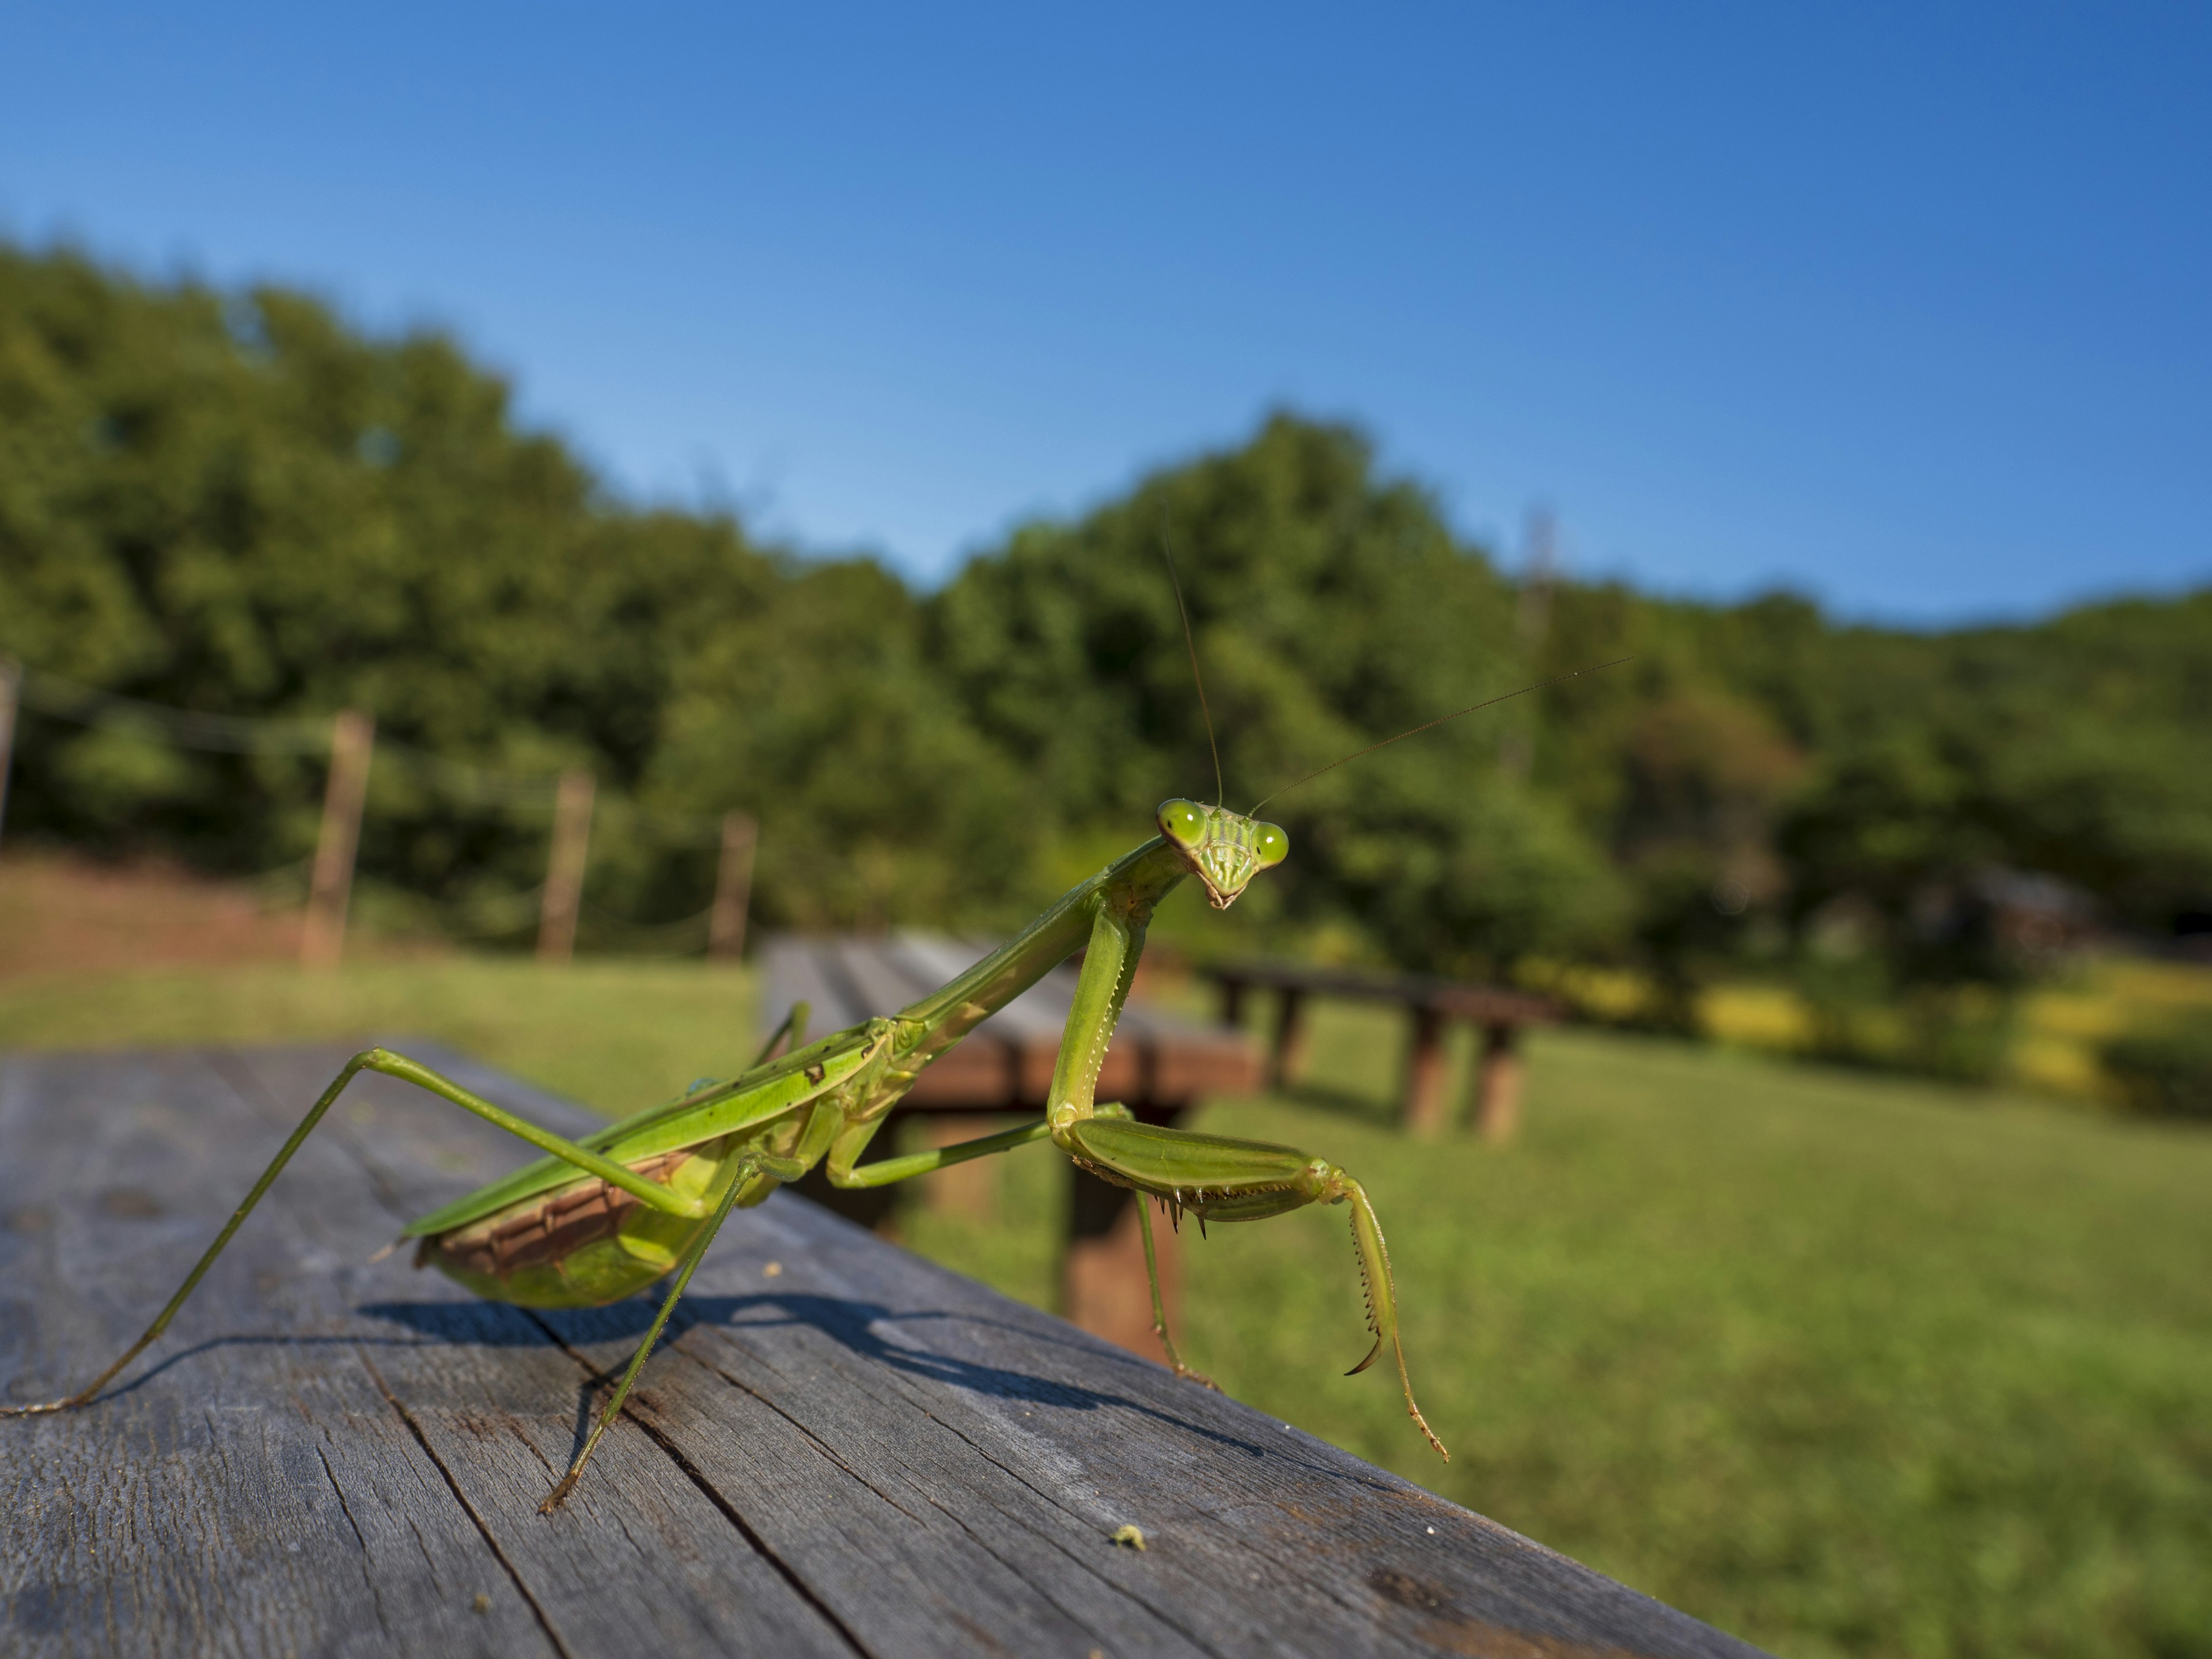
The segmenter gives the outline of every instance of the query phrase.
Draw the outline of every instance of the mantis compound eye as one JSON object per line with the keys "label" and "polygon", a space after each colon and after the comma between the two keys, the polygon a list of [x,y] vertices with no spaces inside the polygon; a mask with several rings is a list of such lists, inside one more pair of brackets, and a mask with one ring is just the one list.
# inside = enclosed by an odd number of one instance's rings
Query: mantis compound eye
{"label": "mantis compound eye", "polygon": [[1282,861],[1289,851],[1289,843],[1286,833],[1278,825],[1262,823],[1255,826],[1254,852],[1259,866],[1263,868],[1270,867]]}
{"label": "mantis compound eye", "polygon": [[1158,807],[1157,820],[1163,835],[1185,847],[1194,846],[1203,838],[1208,816],[1203,808],[1187,799],[1170,799]]}

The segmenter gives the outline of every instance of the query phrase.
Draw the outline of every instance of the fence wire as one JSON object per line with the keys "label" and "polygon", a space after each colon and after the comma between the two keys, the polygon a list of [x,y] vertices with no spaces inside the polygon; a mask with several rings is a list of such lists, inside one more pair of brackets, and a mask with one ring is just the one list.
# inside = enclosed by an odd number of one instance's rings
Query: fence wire
{"label": "fence wire", "polygon": [[[333,751],[336,716],[243,716],[175,708],[114,693],[25,665],[15,665],[17,701],[22,708],[86,726],[201,752],[249,755],[329,757]],[[521,772],[450,758],[392,737],[378,736],[373,749],[372,770],[399,772],[419,788],[451,804],[538,817],[556,811],[562,771]],[[644,807],[619,795],[600,799],[593,813],[597,832],[665,848],[709,849],[722,844],[722,817]],[[665,924],[635,922],[585,902],[579,912],[580,931],[593,946],[647,955],[688,956],[708,949],[714,907]],[[525,933],[539,924],[545,890],[544,883],[526,890],[441,902],[415,896],[441,913],[441,927],[462,939],[493,939]],[[247,878],[264,909],[277,908],[304,897],[315,857],[312,854]]]}
{"label": "fence wire", "polygon": [[141,737],[157,733],[176,746],[208,751],[245,754],[327,754],[331,748],[333,723],[331,718],[237,716],[176,708],[105,691],[27,666],[21,667],[18,695],[25,708],[87,726],[116,730]]}

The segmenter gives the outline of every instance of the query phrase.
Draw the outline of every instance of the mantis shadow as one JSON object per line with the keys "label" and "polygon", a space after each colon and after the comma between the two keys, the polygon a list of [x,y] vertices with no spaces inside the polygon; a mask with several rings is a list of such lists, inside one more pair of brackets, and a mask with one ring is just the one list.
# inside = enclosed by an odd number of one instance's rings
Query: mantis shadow
{"label": "mantis shadow", "polygon": [[[898,1311],[876,1303],[799,1292],[769,1292],[739,1296],[693,1293],[678,1304],[662,1345],[696,1328],[738,1332],[805,1327],[819,1332],[855,1356],[908,1376],[994,1400],[1060,1411],[1093,1412],[1109,1407],[1127,1411],[1255,1457],[1267,1449],[1249,1440],[1212,1428],[1132,1395],[946,1354],[887,1340],[878,1327],[949,1321],[998,1327],[1035,1342],[1039,1334],[1003,1322],[945,1310]],[[574,1353],[595,1344],[641,1340],[656,1311],[656,1303],[641,1296],[594,1310],[529,1310],[526,1320],[486,1316],[495,1311],[484,1304],[453,1302],[384,1303],[363,1306],[360,1312],[401,1324],[424,1336],[470,1345],[534,1346],[549,1337]],[[604,1372],[584,1384],[579,1443],[592,1414],[589,1401],[612,1376]],[[749,1385],[714,1369],[740,1388]]]}
{"label": "mantis shadow", "polygon": [[[887,1340],[880,1327],[951,1321],[1000,1329],[1024,1343],[1062,1347],[1080,1362],[1146,1365],[1139,1358],[1009,1321],[938,1309],[899,1313],[880,1304],[794,1291],[735,1296],[705,1293],[687,1297],[672,1318],[666,1338],[680,1337],[695,1328],[732,1334],[802,1327],[819,1332],[852,1354],[904,1375],[1000,1401],[1058,1412],[1095,1413],[1115,1407],[1251,1458],[1273,1457],[1324,1478],[1383,1490],[1394,1484],[1389,1478],[1349,1469],[1334,1460],[1310,1456],[1298,1443],[1257,1442],[1129,1395]],[[464,1297],[361,1304],[353,1311],[404,1328],[409,1334],[379,1337],[362,1331],[218,1336],[195,1342],[103,1392],[102,1401],[126,1398],[214,1351],[240,1348],[362,1350],[428,1347],[543,1348],[549,1341],[589,1366],[584,1345],[616,1341],[635,1344],[650,1327],[657,1305],[642,1296],[599,1309],[546,1311]],[[611,1374],[601,1371],[579,1384],[574,1444],[580,1449]],[[762,1395],[761,1388],[704,1354],[684,1354],[738,1389]]]}

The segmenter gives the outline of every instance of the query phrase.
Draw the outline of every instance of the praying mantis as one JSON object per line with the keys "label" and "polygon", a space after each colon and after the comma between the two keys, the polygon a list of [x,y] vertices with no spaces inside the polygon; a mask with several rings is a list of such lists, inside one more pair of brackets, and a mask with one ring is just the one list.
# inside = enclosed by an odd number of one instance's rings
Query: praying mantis
{"label": "praying mantis", "polygon": [[[1187,878],[1196,878],[1212,908],[1225,911],[1253,879],[1288,856],[1287,833],[1253,816],[1176,798],[1157,809],[1154,836],[1063,895],[1015,938],[920,1001],[806,1044],[805,1004],[794,1007],[744,1073],[692,1089],[577,1141],[565,1139],[507,1111],[407,1056],[374,1047],[354,1056],[325,1090],[147,1330],[90,1383],[61,1401],[0,1408],[3,1418],[83,1407],[162,1334],[294,1155],[354,1079],[366,1070],[407,1081],[519,1137],[546,1156],[407,1225],[399,1242],[416,1241],[416,1266],[433,1266],[483,1298],[547,1309],[605,1305],[673,1277],[625,1372],[539,1512],[551,1515],[573,1492],[725,1220],[820,1164],[837,1188],[877,1188],[1047,1139],[1088,1173],[1137,1192],[1156,1332],[1176,1376],[1206,1382],[1179,1358],[1167,1327],[1147,1198],[1204,1222],[1260,1221],[1313,1204],[1346,1205],[1374,1346],[1347,1376],[1364,1371],[1389,1348],[1411,1419],[1440,1456],[1449,1455],[1415,1402],[1401,1340],[1395,1289],[1380,1219],[1364,1187],[1338,1164],[1291,1147],[1141,1123],[1122,1105],[1095,1101],[1096,1085],[1157,905]],[[863,1164],[868,1144],[924,1067],[1079,950],[1084,957],[1041,1121],[951,1146]],[[1494,698],[1385,740],[1390,744],[1501,700]]]}

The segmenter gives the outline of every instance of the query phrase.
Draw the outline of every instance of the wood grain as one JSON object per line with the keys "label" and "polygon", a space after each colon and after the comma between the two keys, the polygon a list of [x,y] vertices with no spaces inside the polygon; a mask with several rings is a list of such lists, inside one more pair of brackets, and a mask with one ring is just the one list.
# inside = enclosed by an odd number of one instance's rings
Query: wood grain
{"label": "wood grain", "polygon": [[[732,1219],[574,1500],[552,1518],[535,1508],[577,1443],[600,1376],[625,1361],[652,1313],[645,1301],[552,1316],[481,1304],[399,1257],[363,1265],[405,1218],[524,1160],[528,1150],[428,1096],[370,1077],[336,1108],[161,1344],[93,1407],[58,1417],[0,1421],[0,1648],[11,1654],[1116,1655],[1741,1656],[1753,1650],[1386,1473],[914,1256],[787,1194]],[[75,1387],[137,1334],[344,1055],[323,1049],[0,1057],[0,1396],[22,1402]],[[393,1043],[517,1110],[572,1133],[590,1121],[570,1108],[428,1045]],[[1132,1522],[1146,1535],[1142,1553],[1110,1540]]]}

